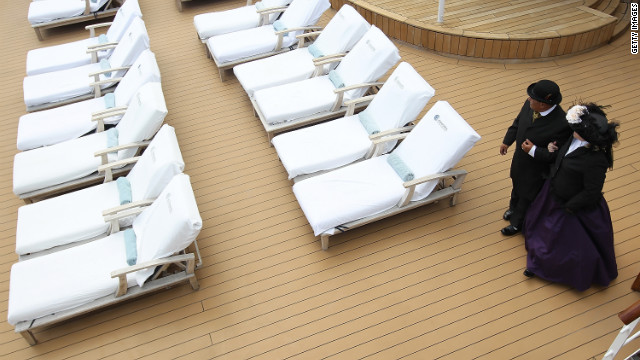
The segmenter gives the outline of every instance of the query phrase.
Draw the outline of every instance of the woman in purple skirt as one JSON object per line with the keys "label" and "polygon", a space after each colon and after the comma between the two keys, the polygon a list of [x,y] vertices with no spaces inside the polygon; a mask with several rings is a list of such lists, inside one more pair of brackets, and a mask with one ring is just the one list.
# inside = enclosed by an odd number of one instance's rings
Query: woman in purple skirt
{"label": "woman in purple skirt", "polygon": [[548,149],[557,155],[550,172],[550,177],[531,206],[525,219],[523,231],[527,253],[527,267],[523,274],[529,277],[536,276],[549,281],[561,283],[571,286],[580,291],[586,290],[593,284],[605,286],[618,276],[614,248],[613,231],[609,208],[602,194],[607,169],[613,168],[612,145],[618,141],[617,123],[608,121],[602,107],[594,103],[574,105],[567,113],[567,119],[573,131],[572,137],[559,150],[553,142],[549,144]]}

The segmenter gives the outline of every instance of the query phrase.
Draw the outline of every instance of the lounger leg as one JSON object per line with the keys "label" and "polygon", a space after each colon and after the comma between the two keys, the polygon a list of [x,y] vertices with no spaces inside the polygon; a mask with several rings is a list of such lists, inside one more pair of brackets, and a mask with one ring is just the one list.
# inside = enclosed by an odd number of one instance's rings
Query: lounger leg
{"label": "lounger leg", "polygon": [[194,275],[193,277],[189,279],[190,284],[193,290],[198,290],[199,288],[199,284],[197,279]]}
{"label": "lounger leg", "polygon": [[322,250],[327,250],[329,246],[329,235],[323,234],[321,236],[321,246]]}
{"label": "lounger leg", "polygon": [[182,1],[180,0],[176,0],[176,4],[179,12],[182,12],[183,8],[182,10]]}
{"label": "lounger leg", "polygon": [[37,340],[36,340],[34,335],[33,334],[30,330],[26,330],[21,332],[20,333],[23,337],[28,343],[29,345],[33,345],[32,346],[37,344]]}
{"label": "lounger leg", "polygon": [[39,28],[34,28],[36,34],[39,41],[42,41],[43,39],[42,33],[41,32]]}

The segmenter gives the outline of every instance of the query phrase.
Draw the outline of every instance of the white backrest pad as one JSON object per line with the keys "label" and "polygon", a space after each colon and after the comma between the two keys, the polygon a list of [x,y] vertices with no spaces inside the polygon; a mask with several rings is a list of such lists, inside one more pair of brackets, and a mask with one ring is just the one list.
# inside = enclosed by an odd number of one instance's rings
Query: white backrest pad
{"label": "white backrest pad", "polygon": [[293,0],[289,6],[284,12],[279,21],[287,28],[293,28],[313,25],[318,21],[320,17],[330,6],[329,0]]}
{"label": "white backrest pad", "polygon": [[115,105],[118,106],[128,105],[131,99],[139,89],[143,85],[148,82],[160,82],[161,80],[160,71],[154,53],[150,50],[146,48],[139,56],[118,84],[114,92],[115,101]]}
{"label": "white backrest pad", "polygon": [[416,71],[408,62],[401,62],[390,76],[377,94],[367,108],[367,112],[373,119],[381,131],[401,127],[411,121],[415,120],[431,98],[435,95],[435,90]]}
{"label": "white backrest pad", "polygon": [[143,20],[139,17],[135,17],[118,43],[112,54],[109,58],[109,62],[112,68],[116,67],[129,66],[134,62],[142,51],[149,48],[149,37]]}
{"label": "white backrest pad", "polygon": [[[142,86],[130,103],[126,112],[116,127],[118,131],[118,143],[122,145],[138,142],[150,139],[160,128],[167,113],[166,105],[160,83],[156,82],[151,82]],[[123,159],[131,157],[135,154],[136,149],[119,150],[118,158]]]}
{"label": "white backrest pad", "polygon": [[[137,240],[137,262],[139,263],[169,256],[188,247],[197,237],[202,227],[202,220],[200,216],[195,197],[188,175],[184,174],[178,174],[173,178],[151,206],[146,209],[134,220],[133,225]],[[140,286],[153,270],[137,272],[136,278]]]}
{"label": "white backrest pad", "polygon": [[[394,151],[412,171],[416,178],[445,171],[453,168],[480,138],[474,129],[445,101],[438,101],[419,122],[406,138]],[[417,191],[416,196],[426,196],[432,188],[427,191]]]}
{"label": "white backrest pad", "polygon": [[129,26],[134,17],[141,17],[142,15],[141,11],[139,7],[138,0],[126,0],[122,6],[117,11],[113,21],[106,33],[108,41],[112,42],[119,41],[126,30]]}
{"label": "white backrest pad", "polygon": [[165,123],[160,129],[135,165],[126,177],[130,182],[133,201],[145,199],[153,199],[157,197],[175,175],[183,171],[185,164],[178,143],[174,128]]}
{"label": "white backrest pad", "polygon": [[341,9],[337,12],[325,27],[314,43],[323,55],[330,55],[345,52],[351,50],[358,41],[367,31],[371,26],[354,8],[348,5],[343,5]]}
{"label": "white backrest pad", "polygon": [[262,2],[265,8],[269,8],[286,6],[290,4],[291,2],[291,0],[262,0]]}
{"label": "white backrest pad", "polygon": [[[339,64],[336,70],[346,86],[376,81],[381,77],[401,59],[397,48],[385,34],[375,26],[371,26],[367,32],[358,42]],[[351,99],[362,96],[366,89],[348,91],[345,95],[345,100]]]}

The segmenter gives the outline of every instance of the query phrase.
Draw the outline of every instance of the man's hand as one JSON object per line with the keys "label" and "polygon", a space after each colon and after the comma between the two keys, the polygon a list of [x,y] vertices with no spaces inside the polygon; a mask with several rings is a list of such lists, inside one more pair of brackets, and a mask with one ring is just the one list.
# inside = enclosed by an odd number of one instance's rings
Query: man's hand
{"label": "man's hand", "polygon": [[505,144],[501,144],[499,148],[500,155],[506,155],[507,151],[507,150],[509,146]]}
{"label": "man's hand", "polygon": [[529,139],[526,139],[522,144],[522,149],[525,153],[529,153],[529,152],[534,145]]}

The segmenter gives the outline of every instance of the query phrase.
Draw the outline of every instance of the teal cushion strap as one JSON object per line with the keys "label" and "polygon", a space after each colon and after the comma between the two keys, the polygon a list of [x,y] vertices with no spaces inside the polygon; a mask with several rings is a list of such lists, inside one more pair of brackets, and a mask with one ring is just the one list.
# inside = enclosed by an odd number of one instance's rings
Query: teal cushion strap
{"label": "teal cushion strap", "polygon": [[113,127],[115,128],[111,128],[106,131],[107,139],[107,148],[113,147],[118,145],[119,144],[118,137],[118,132],[117,128]]}
{"label": "teal cushion strap", "polygon": [[108,38],[107,38],[106,34],[102,34],[98,36],[98,40],[99,44],[104,44],[108,42]]}
{"label": "teal cushion strap", "polygon": [[286,26],[285,25],[282,21],[278,20],[277,20],[273,23],[273,27],[275,31],[279,31],[286,30]]}
{"label": "teal cushion strap", "polygon": [[126,177],[119,177],[116,181],[119,195],[120,205],[122,205],[127,204],[132,202],[132,194],[131,185],[129,181]]}
{"label": "teal cushion strap", "polygon": [[115,106],[115,97],[114,93],[109,93],[104,96],[105,108],[107,109],[114,108]]}
{"label": "teal cushion strap", "polygon": [[389,164],[403,181],[410,181],[414,179],[414,175],[411,170],[406,164],[399,156],[394,153],[392,153],[387,157],[387,161]]}
{"label": "teal cushion strap", "polygon": [[136,236],[135,232],[130,228],[124,230],[124,238],[127,264],[131,266],[137,264],[137,255]]}
{"label": "teal cushion strap", "polygon": [[259,11],[264,9],[265,7],[264,3],[261,1],[259,1],[255,3],[255,9]]}
{"label": "teal cushion strap", "polygon": [[[100,60],[100,64],[101,70],[103,70],[110,69],[112,67],[107,59],[102,59]],[[110,72],[108,72],[104,74],[106,77],[111,77],[112,73]]]}
{"label": "teal cushion strap", "polygon": [[335,88],[341,88],[345,87],[344,81],[342,80],[340,75],[339,74],[339,73],[334,70],[331,70],[329,73],[329,78],[333,84]]}
{"label": "teal cushion strap", "polygon": [[358,112],[358,117],[361,123],[365,129],[368,133],[370,135],[376,134],[380,132],[380,128],[376,122],[366,109],[363,111],[359,113]]}
{"label": "teal cushion strap", "polygon": [[324,55],[322,52],[315,43],[310,45],[307,48],[309,52],[314,58],[318,58],[324,56]]}

